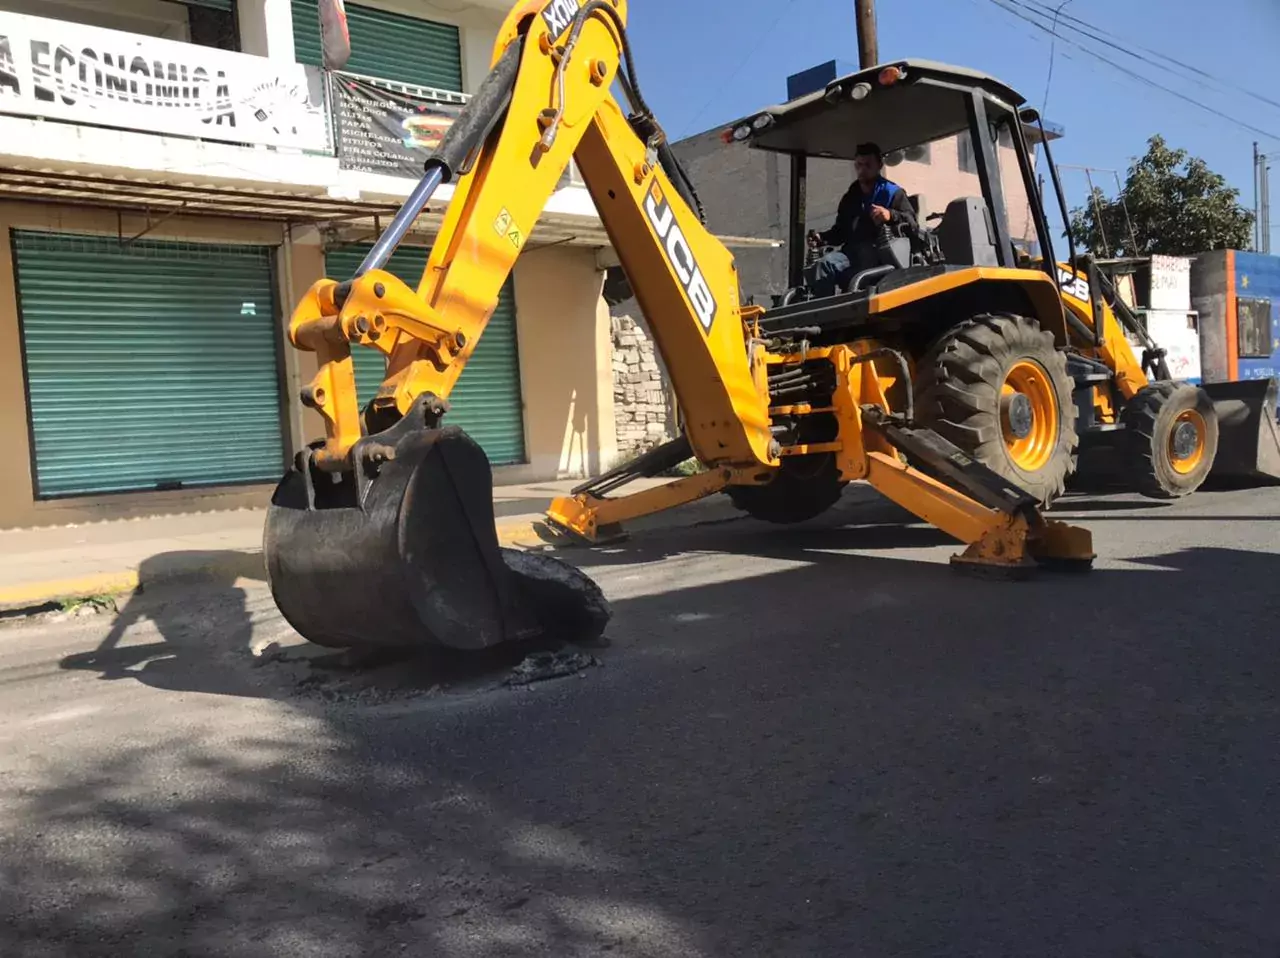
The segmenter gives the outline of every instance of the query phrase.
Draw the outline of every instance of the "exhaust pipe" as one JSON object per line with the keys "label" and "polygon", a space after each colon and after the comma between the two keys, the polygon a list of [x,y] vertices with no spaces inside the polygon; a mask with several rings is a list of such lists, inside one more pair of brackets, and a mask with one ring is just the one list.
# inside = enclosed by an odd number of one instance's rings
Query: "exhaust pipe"
{"label": "exhaust pipe", "polygon": [[1274,378],[1209,384],[1202,384],[1201,388],[1213,402],[1220,428],[1219,445],[1210,479],[1237,485],[1259,485],[1280,484],[1280,427],[1277,423],[1277,382]]}

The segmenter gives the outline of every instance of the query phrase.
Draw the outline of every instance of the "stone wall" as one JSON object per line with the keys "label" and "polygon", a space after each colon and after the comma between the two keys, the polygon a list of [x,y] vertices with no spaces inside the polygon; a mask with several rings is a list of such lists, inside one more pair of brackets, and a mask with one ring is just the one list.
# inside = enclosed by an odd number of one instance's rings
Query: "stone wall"
{"label": "stone wall", "polygon": [[625,461],[673,437],[673,418],[669,393],[654,344],[641,322],[629,315],[614,315],[612,321],[614,403],[619,461]]}

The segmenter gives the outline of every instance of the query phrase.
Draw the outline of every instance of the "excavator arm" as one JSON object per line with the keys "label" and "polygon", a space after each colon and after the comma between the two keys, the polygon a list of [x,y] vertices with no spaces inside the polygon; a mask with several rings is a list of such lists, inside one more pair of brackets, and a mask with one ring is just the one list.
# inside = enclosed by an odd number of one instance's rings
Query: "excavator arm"
{"label": "excavator arm", "polygon": [[[351,280],[321,280],[306,293],[290,321],[292,345],[316,352],[320,367],[301,397],[324,418],[326,437],[303,452],[277,489],[268,516],[264,547],[272,593],[286,618],[311,641],[336,647],[436,645],[472,649],[551,632],[561,637],[600,631],[609,613],[591,580],[551,558],[499,550],[493,521],[491,472],[485,455],[469,437],[443,422],[450,394],[497,304],[500,291],[570,161],[575,159],[676,386],[684,417],[683,449],[709,468],[663,492],[617,500],[609,521],[653,511],[734,485],[767,483],[781,471],[783,456],[823,452],[817,447],[783,449],[770,414],[770,375],[791,376],[791,359],[771,354],[755,323],[764,310],[741,304],[734,258],[702,223],[695,196],[639,90],[626,37],[626,0],[527,0],[510,13],[498,37],[491,72],[426,163],[423,178]],[[1024,494],[992,484],[992,476],[934,435],[914,430],[909,416],[892,415],[873,355],[842,349],[827,357],[839,375],[840,461],[845,481],[866,478],[892,498],[971,545],[965,557],[974,565],[1017,567],[1057,554],[1092,558],[1088,540],[1043,520]],[[441,184],[455,184],[442,226],[416,290],[382,268]],[[387,356],[387,376],[367,409],[358,409],[351,348],[374,348]],[[566,502],[565,525],[591,537],[609,500]],[[908,466],[911,457],[930,466],[930,476]],[[616,87],[629,103],[625,112],[611,91]]]}
{"label": "excavator arm", "polygon": [[[625,0],[552,1],[523,4],[510,15],[500,35],[491,73],[429,162],[422,183],[351,282],[319,281],[293,315],[289,334],[294,346],[317,351],[321,369],[303,397],[325,420],[328,438],[315,463],[336,471],[350,468],[350,450],[362,434],[349,355],[352,344],[375,348],[388,356],[388,374],[368,412],[372,424],[390,424],[405,415],[421,395],[446,400],[493,313],[501,289],[571,159],[575,158],[623,267],[647,316],[658,317],[653,331],[686,403],[688,436],[698,457],[708,464],[777,465],[771,454],[762,350],[750,355],[733,256],[705,227],[682,196],[681,177],[658,126],[641,101],[626,115],[609,90],[615,82],[638,100],[634,78],[622,73],[626,10]],[[416,292],[381,268],[440,183],[456,178],[455,193]]]}

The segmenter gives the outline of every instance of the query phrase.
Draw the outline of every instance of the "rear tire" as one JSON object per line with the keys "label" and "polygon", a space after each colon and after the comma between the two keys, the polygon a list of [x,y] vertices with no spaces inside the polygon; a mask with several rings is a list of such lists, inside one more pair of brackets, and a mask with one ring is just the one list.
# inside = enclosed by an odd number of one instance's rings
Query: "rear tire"
{"label": "rear tire", "polygon": [[1190,494],[1201,486],[1212,469],[1218,448],[1219,424],[1212,401],[1204,391],[1188,383],[1158,382],[1149,385],[1134,396],[1122,411],[1121,421],[1125,428],[1120,438],[1122,481],[1125,487],[1154,499],[1176,499]]}
{"label": "rear tire", "polygon": [[1056,348],[1053,335],[1030,318],[1008,314],[985,314],[955,327],[933,346],[919,364],[915,390],[917,418],[972,457],[1034,496],[1044,508],[1063,493],[1068,475],[1074,470],[1078,440],[1072,381],[1067,372],[1066,355]]}
{"label": "rear tire", "polygon": [[735,506],[755,519],[776,524],[794,524],[814,518],[831,508],[840,498],[846,482],[842,481],[833,454],[825,454],[818,456],[785,458],[774,480],[765,486],[731,486],[726,491]]}

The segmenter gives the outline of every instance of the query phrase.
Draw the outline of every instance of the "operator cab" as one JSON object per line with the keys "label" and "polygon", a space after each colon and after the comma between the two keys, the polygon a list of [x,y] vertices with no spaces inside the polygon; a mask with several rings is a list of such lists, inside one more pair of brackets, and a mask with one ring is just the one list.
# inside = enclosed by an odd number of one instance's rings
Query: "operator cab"
{"label": "operator cab", "polygon": [[[725,139],[790,157],[789,290],[775,305],[785,307],[813,301],[806,277],[811,258],[807,240],[808,185],[811,161],[830,159],[853,161],[859,143],[874,141],[885,151],[885,176],[893,180],[893,166],[924,156],[932,143],[968,133],[980,195],[951,197],[941,212],[919,217],[919,196],[910,197],[917,214],[917,228],[883,228],[874,246],[875,267],[861,269],[832,299],[862,299],[954,270],[982,267],[1026,267],[1031,261],[1016,247],[1010,228],[998,147],[1011,146],[1018,168],[1026,194],[1039,248],[1038,267],[1054,276],[1052,246],[1027,141],[1028,125],[1039,125],[1034,111],[1019,112],[1026,100],[991,75],[923,60],[902,60],[836,79],[821,90],[758,112],[730,126]],[[910,193],[911,183],[899,183]]]}

